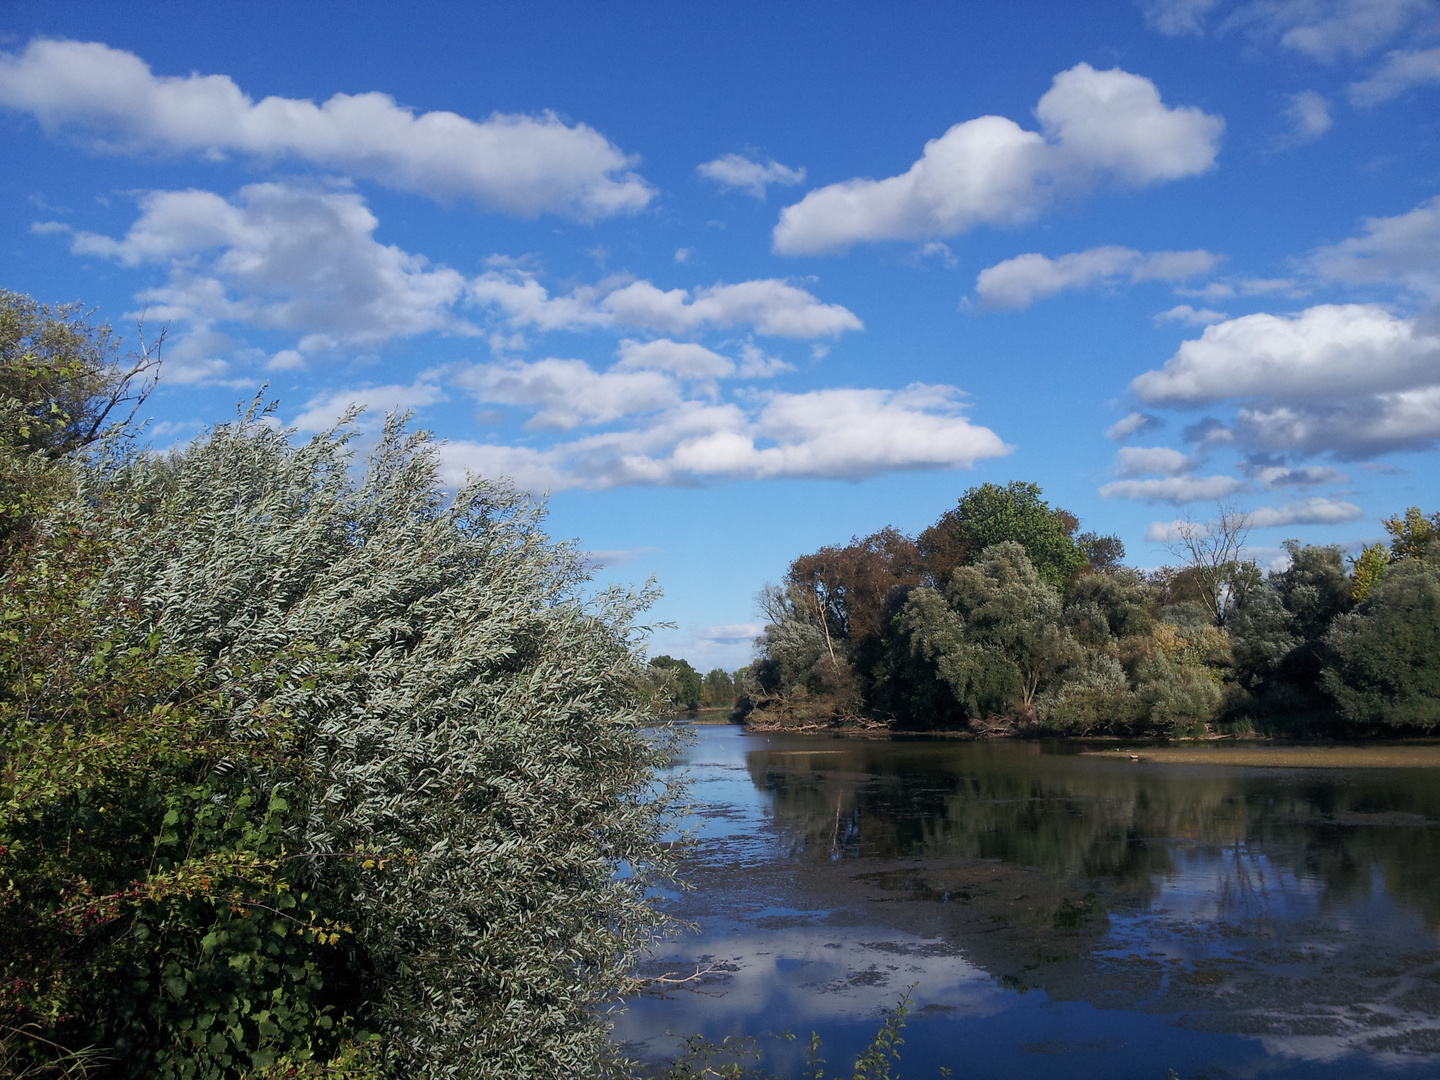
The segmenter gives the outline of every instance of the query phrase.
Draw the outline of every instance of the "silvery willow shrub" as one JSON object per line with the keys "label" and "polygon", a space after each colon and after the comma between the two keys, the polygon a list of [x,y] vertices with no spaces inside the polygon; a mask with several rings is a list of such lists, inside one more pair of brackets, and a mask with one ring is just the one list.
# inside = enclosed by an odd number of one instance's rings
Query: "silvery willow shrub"
{"label": "silvery willow shrub", "polygon": [[[287,893],[303,896],[323,954],[294,969],[315,998],[333,1000],[351,1030],[369,1034],[370,1066],[392,1076],[548,1077],[601,1073],[611,1058],[600,1006],[624,987],[634,954],[664,926],[651,900],[670,867],[664,841],[676,792],[656,782],[676,739],[644,703],[635,619],[652,598],[648,591],[609,590],[587,597],[584,566],[574,550],[545,536],[540,508],[505,485],[474,479],[447,500],[431,442],[391,419],[363,471],[355,469],[351,420],[301,445],[254,410],[170,457],[138,456],[110,469],[82,472],[78,497],[57,510],[52,532],[86,521],[106,557],[81,600],[108,649],[177,665],[204,687],[203,708],[234,752],[205,768],[233,781],[205,793],[222,818],[242,793],[258,806],[271,864],[285,868]],[[245,1075],[264,1058],[218,1071],[202,1045],[175,1075]],[[163,988],[178,1000],[188,992],[182,968]]]}

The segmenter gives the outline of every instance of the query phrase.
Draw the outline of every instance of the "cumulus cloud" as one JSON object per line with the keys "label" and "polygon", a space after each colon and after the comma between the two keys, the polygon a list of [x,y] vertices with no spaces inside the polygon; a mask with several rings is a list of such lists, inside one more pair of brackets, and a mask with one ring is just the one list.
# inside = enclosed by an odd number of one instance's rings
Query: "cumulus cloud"
{"label": "cumulus cloud", "polygon": [[0,53],[0,105],[34,115],[48,132],[72,130],[89,135],[95,149],[125,153],[161,151],[210,155],[238,153],[265,159],[289,158],[445,201],[466,198],[484,207],[530,217],[549,212],[585,221],[643,209],[653,197],[653,189],[630,169],[635,161],[586,124],[568,124],[550,112],[535,116],[495,114],[479,122],[444,110],[417,114],[383,93],[337,94],[322,103],[271,96],[257,103],[225,75],[156,76],[139,56],[98,43],[36,39],[20,53]]}
{"label": "cumulus cloud", "polygon": [[1293,467],[1272,464],[1266,465],[1258,463],[1254,465],[1246,464],[1246,473],[1254,479],[1259,480],[1267,490],[1277,490],[1292,487],[1308,487],[1322,485],[1345,483],[1349,478],[1334,468],[1323,466]]}
{"label": "cumulus cloud", "polygon": [[1206,308],[1196,308],[1189,304],[1182,304],[1155,315],[1154,320],[1157,325],[1164,322],[1177,322],[1190,326],[1205,326],[1226,320],[1228,317],[1225,313]]}
{"label": "cumulus cloud", "polygon": [[1332,453],[1351,460],[1399,449],[1422,449],[1440,438],[1440,335],[1417,320],[1397,316],[1376,305],[1321,305],[1292,316],[1256,314],[1208,327],[1200,339],[1185,342],[1163,369],[1147,372],[1134,380],[1130,386],[1146,404],[1183,408],[1231,400],[1239,406],[1236,420],[1230,427],[1214,422],[1227,438],[1262,451],[1277,453]]}
{"label": "cumulus cloud", "polygon": [[737,372],[734,361],[697,344],[677,342],[670,339],[662,338],[647,342],[624,340],[620,344],[620,361],[615,365],[618,370],[651,370],[664,371],[690,378],[724,378]]}
{"label": "cumulus cloud", "polygon": [[1187,537],[1196,537],[1206,535],[1208,531],[1203,526],[1186,519],[1178,519],[1167,522],[1152,522],[1147,528],[1143,538],[1148,542],[1172,544]]}
{"label": "cumulus cloud", "polygon": [[435,381],[422,376],[410,386],[394,385],[369,386],[328,391],[312,398],[293,422],[293,426],[303,432],[323,431],[333,425],[351,408],[365,409],[370,426],[378,424],[387,414],[420,408],[446,399],[444,393]]}
{"label": "cumulus cloud", "polygon": [[862,321],[844,306],[824,303],[804,289],[779,279],[761,279],[699,288],[663,290],[647,280],[610,279],[593,286],[582,286],[565,295],[552,297],[532,272],[514,267],[486,272],[470,284],[470,295],[475,302],[502,310],[512,325],[552,329],[575,329],[606,326],[634,327],[666,334],[687,334],[709,329],[753,325],[756,331],[766,335],[800,339],[838,336],[846,331],[863,329]]}
{"label": "cumulus cloud", "polygon": [[1255,528],[1264,528],[1297,525],[1323,525],[1347,523],[1362,519],[1365,515],[1361,507],[1349,502],[1321,497],[1312,497],[1303,501],[1276,507],[1261,507],[1250,513],[1250,525]]}
{"label": "cumulus cloud", "polygon": [[1223,475],[1215,475],[1210,477],[1176,476],[1161,479],[1119,480],[1103,485],[1098,491],[1103,498],[1120,498],[1143,501],[1167,502],[1176,505],[1198,501],[1214,501],[1244,490],[1246,484],[1235,478]]}
{"label": "cumulus cloud", "polygon": [[[530,490],[558,490],[571,487],[608,488],[624,485],[689,485],[733,480],[801,477],[857,480],[891,471],[966,468],[978,460],[1008,453],[1010,449],[992,430],[971,423],[965,415],[964,395],[954,387],[916,385],[897,391],[874,389],[828,389],[795,394],[747,394],[744,403],[688,401],[651,417],[647,423],[587,435],[543,449],[454,441],[442,451],[449,476],[458,480],[467,470],[489,475],[508,474]],[[484,399],[493,394],[489,382],[478,380],[471,389]]]}
{"label": "cumulus cloud", "polygon": [[1312,141],[1327,132],[1333,124],[1328,101],[1315,91],[1302,91],[1288,96],[1289,103],[1281,114],[1290,128],[1285,142],[1292,146]]}
{"label": "cumulus cloud", "polygon": [[761,334],[800,339],[834,336],[864,327],[859,318],[843,306],[823,303],[805,290],[778,279],[765,279],[697,288],[693,295],[685,289],[662,290],[647,281],[638,281],[611,292],[602,303],[622,325],[641,326],[668,333],[691,333],[703,328],[726,328],[749,323]]}
{"label": "cumulus cloud", "polygon": [[1118,476],[1124,478],[1142,476],[1149,473],[1156,473],[1166,476],[1178,476],[1190,471],[1195,463],[1189,456],[1180,451],[1165,447],[1127,447],[1120,448],[1117,454],[1116,471]]}
{"label": "cumulus cloud", "polygon": [[1420,450],[1432,447],[1440,436],[1440,386],[1431,386],[1411,391],[1374,395],[1347,402],[1240,409],[1235,427],[1237,439],[1251,446],[1267,451],[1314,453],[1330,452],[1348,460],[1357,460],[1395,450]]}
{"label": "cumulus cloud", "polygon": [[1234,443],[1234,434],[1225,423],[1215,417],[1205,417],[1198,421],[1188,425],[1182,431],[1182,438],[1203,448]]}
{"label": "cumulus cloud", "polygon": [[817,189],[783,211],[772,236],[776,252],[799,255],[841,251],[856,243],[889,240],[924,240],[956,234],[980,224],[1010,225],[1034,219],[1060,193],[1080,193],[1100,183],[1132,188],[1194,175],[1212,168],[1225,122],[1194,107],[1167,108],[1151,80],[1119,70],[1099,71],[1083,63],[1058,75],[1035,109],[1041,131],[1028,131],[1006,117],[986,116],[959,123],[926,145],[922,156],[906,173],[881,180],[855,179]]}
{"label": "cumulus cloud", "polygon": [[1396,317],[1378,305],[1321,305],[1292,316],[1258,314],[1245,316],[1208,327],[1200,339],[1185,342],[1162,370],[1144,373],[1130,384],[1142,401],[1154,405],[1193,405],[1238,398],[1274,398],[1288,401],[1337,399],[1400,390],[1435,381],[1440,360],[1440,337],[1422,331],[1413,320]]}
{"label": "cumulus cloud", "polygon": [[679,406],[683,398],[677,384],[663,372],[614,370],[597,372],[583,361],[551,358],[533,362],[511,361],[476,365],[450,373],[454,383],[484,403],[527,407],[537,410],[525,426],[532,429],[567,431],[586,423],[604,423],[635,413],[646,413]]}
{"label": "cumulus cloud", "polygon": [[1388,54],[1378,70],[1369,77],[1351,84],[1347,90],[1352,103],[1361,107],[1369,107],[1389,101],[1416,87],[1440,84],[1440,47],[1421,50],[1397,50]]}
{"label": "cumulus cloud", "polygon": [[696,171],[702,176],[717,183],[726,190],[739,190],[764,200],[768,185],[792,186],[803,182],[806,174],[804,168],[790,168],[772,160],[763,163],[738,154],[730,153],[698,166]]}
{"label": "cumulus cloud", "polygon": [[1435,197],[1400,216],[1365,219],[1365,234],[1312,252],[1307,261],[1309,268],[1322,279],[1349,284],[1399,284],[1417,295],[1433,300],[1440,300],[1440,197]]}
{"label": "cumulus cloud", "polygon": [[613,325],[613,316],[597,306],[607,289],[615,288],[628,279],[622,278],[607,279],[596,285],[580,285],[567,294],[553,297],[533,272],[521,267],[511,266],[487,271],[467,284],[469,298],[478,305],[503,311],[512,327],[533,327],[542,331],[559,330],[579,330]]}
{"label": "cumulus cloud", "polygon": [[357,194],[275,183],[247,185],[232,201],[207,191],[159,191],[141,197],[141,216],[121,239],[85,232],[72,234],[72,252],[111,259],[128,266],[155,264],[169,268],[169,283],[148,293],[150,318],[205,326],[227,320],[307,335],[302,350],[323,342],[370,344],[434,330],[466,333],[474,331],[451,308],[466,290],[463,276],[450,268],[431,266],[425,258],[373,240],[378,222]]}
{"label": "cumulus cloud", "polygon": [[1207,272],[1217,264],[1220,257],[1204,250],[1145,253],[1119,246],[1103,246],[1051,259],[1039,253],[1024,254],[982,270],[977,277],[976,288],[982,309],[1023,308],[1035,301],[1071,289],[1083,289],[1099,284],[1113,284],[1123,279],[1133,283],[1151,280],[1177,281]]}
{"label": "cumulus cloud", "polygon": [[[752,342],[747,342],[740,348],[741,358],[737,371],[738,375],[748,378],[769,378],[794,368],[780,357],[769,355]],[[828,346],[816,344],[811,346],[814,359],[822,359],[828,351]]]}
{"label": "cumulus cloud", "polygon": [[[1247,514],[1251,528],[1267,528],[1300,525],[1327,525],[1348,523],[1362,519],[1365,513],[1358,505],[1344,501],[1319,497],[1313,497],[1302,501],[1277,507],[1261,507]],[[1189,534],[1207,535],[1206,526],[1184,519],[1178,519],[1168,522],[1154,522],[1146,529],[1145,538],[1149,542],[1172,543]]]}
{"label": "cumulus cloud", "polygon": [[1112,440],[1121,441],[1135,434],[1154,429],[1160,426],[1160,422],[1157,417],[1136,411],[1132,411],[1125,417],[1118,421],[1106,431],[1106,437]]}

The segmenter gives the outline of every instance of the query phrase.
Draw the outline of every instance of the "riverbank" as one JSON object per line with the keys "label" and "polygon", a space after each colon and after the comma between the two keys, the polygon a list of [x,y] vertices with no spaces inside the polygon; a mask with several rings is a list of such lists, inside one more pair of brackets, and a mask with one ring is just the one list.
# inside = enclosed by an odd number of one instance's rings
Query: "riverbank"
{"label": "riverbank", "polygon": [[1440,768],[1440,741],[1408,742],[1373,745],[1337,745],[1213,743],[1197,745],[1164,745],[1081,751],[1088,756],[1133,760],[1141,764],[1210,765],[1280,768]]}
{"label": "riverbank", "polygon": [[[1298,768],[1309,760],[1333,762],[1333,767],[1364,767],[1359,759],[1346,756],[1359,753],[1367,760],[1398,762],[1373,767],[1412,767],[1401,762],[1410,748],[1423,747],[1433,750],[1434,762],[1427,759],[1423,767],[1440,766],[1440,736],[1415,738],[1389,732],[1366,739],[1339,742],[1322,734],[1285,737],[1253,731],[1172,736],[1169,740],[1157,735],[1064,734],[1037,727],[989,727],[919,731],[901,730],[883,721],[855,717],[842,720],[796,724],[715,719],[690,721],[694,723],[737,723],[748,733],[760,735],[812,735],[930,739],[952,741],[1036,741],[1078,745],[1101,743],[1117,744],[1114,751],[1083,751],[1131,757],[1140,752],[1144,757],[1176,763],[1210,764],[1219,761],[1235,764],[1283,765],[1279,758],[1292,751],[1300,754]],[[1239,759],[1240,751],[1253,751],[1257,756],[1254,761]]]}

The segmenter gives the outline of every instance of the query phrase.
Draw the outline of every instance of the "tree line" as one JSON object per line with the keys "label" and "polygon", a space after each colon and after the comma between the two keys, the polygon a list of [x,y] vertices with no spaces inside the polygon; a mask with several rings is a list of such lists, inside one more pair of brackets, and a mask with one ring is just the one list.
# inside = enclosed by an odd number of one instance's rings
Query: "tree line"
{"label": "tree line", "polygon": [[648,663],[651,677],[649,687],[652,696],[660,706],[674,712],[697,712],[702,709],[733,709],[745,671],[730,672],[718,667],[703,676],[686,660],[662,654],[650,659]]}
{"label": "tree line", "polygon": [[1116,537],[1081,531],[1077,517],[1046,503],[1039,485],[1017,482],[972,487],[932,525],[913,538],[891,528],[794,559],[781,584],[767,587],[759,600],[767,623],[742,682],[736,713],[752,725],[804,727],[871,721],[913,731],[943,729],[1183,736],[1220,732],[1363,736],[1388,732],[1430,732],[1440,725],[1440,514],[1413,508],[1384,522],[1391,543],[1371,545],[1349,560],[1340,547],[1285,542],[1289,566],[1265,573],[1245,553],[1248,518],[1224,506],[1214,522],[1184,526],[1174,548],[1182,563],[1146,573],[1124,565],[1124,546]]}

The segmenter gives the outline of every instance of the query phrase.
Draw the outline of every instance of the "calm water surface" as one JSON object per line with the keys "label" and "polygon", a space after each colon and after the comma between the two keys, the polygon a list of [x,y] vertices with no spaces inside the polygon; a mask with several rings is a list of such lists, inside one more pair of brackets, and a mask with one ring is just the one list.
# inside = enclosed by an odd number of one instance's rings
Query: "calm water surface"
{"label": "calm water surface", "polygon": [[685,758],[700,808],[687,878],[695,887],[670,906],[699,930],[659,946],[648,971],[688,974],[701,964],[716,968],[696,988],[640,997],[618,1019],[616,1035],[644,1057],[672,1051],[675,1035],[795,1032],[797,1043],[762,1040],[771,1068],[796,1069],[811,1030],[823,1035],[829,1072],[844,1071],[877,1027],[879,1013],[915,983],[901,1074],[908,1080],[937,1077],[945,1064],[959,1077],[1164,1077],[1171,1067],[1182,1077],[1440,1077],[1440,771],[1433,769],[1293,769],[1155,764],[1080,754],[1077,745],[745,735],[732,726],[706,726]]}

